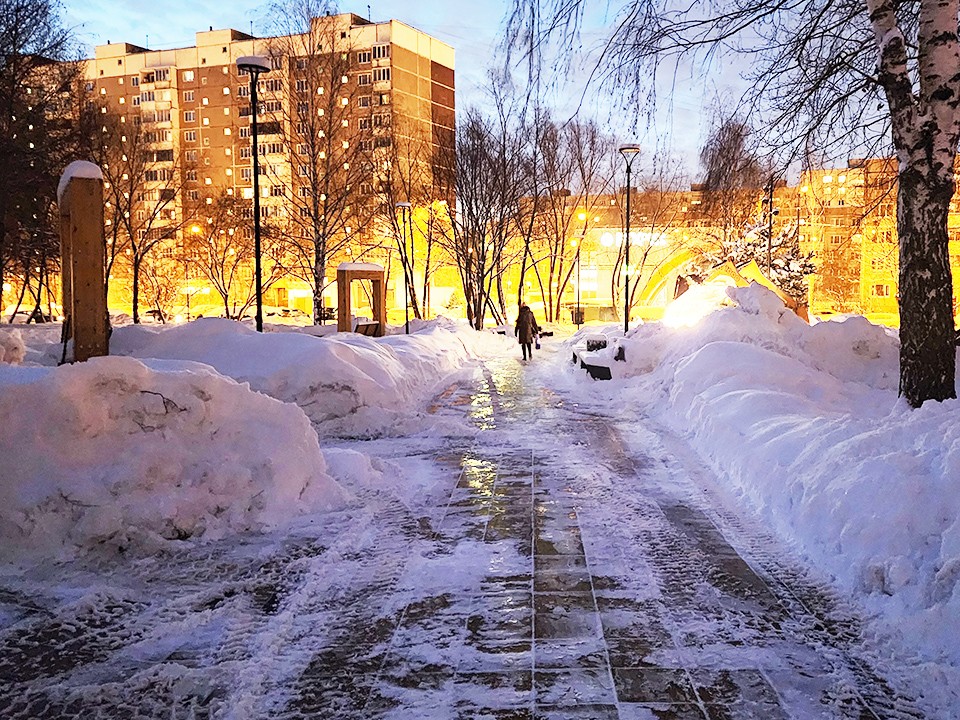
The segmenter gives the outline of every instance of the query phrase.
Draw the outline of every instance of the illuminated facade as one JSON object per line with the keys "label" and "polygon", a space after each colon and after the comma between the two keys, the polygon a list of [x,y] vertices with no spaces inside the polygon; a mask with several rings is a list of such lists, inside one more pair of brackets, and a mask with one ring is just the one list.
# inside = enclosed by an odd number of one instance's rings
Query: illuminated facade
{"label": "illuminated facade", "polygon": [[[87,62],[87,91],[105,117],[119,117],[125,142],[135,125],[146,149],[145,186],[137,191],[144,201],[131,206],[130,213],[147,216],[136,233],[163,238],[155,252],[158,258],[174,259],[193,235],[204,236],[214,224],[210,214],[221,195],[252,199],[250,78],[237,72],[236,59],[254,54],[268,57],[273,69],[259,80],[260,215],[264,222],[279,227],[305,221],[314,190],[304,156],[313,151],[312,162],[318,163],[317,153],[302,139],[319,112],[317,97],[334,99],[338,105],[337,144],[345,149],[341,165],[352,172],[339,175],[337,192],[351,193],[336,209],[344,218],[334,227],[326,216],[332,264],[361,257],[366,250],[389,246],[393,238],[384,238],[383,221],[359,210],[382,203],[382,169],[396,154],[397,141],[417,138],[430,149],[452,144],[455,124],[454,50],[447,45],[396,20],[374,23],[351,13],[312,19],[311,34],[260,39],[233,29],[197,32],[195,46],[168,50],[151,50],[126,43],[96,46],[95,57]],[[265,293],[265,304],[311,310],[312,292],[293,272],[280,271]],[[111,305],[129,305],[129,272],[123,252],[119,254],[112,273]],[[172,263],[167,274],[180,273],[180,298],[169,305],[183,305],[183,296],[197,292],[198,273]],[[343,73],[323,84],[312,66],[346,60]],[[250,222],[228,230],[250,235]],[[239,269],[249,287],[249,262]],[[266,260],[271,269],[284,261],[276,256]],[[315,48],[301,38],[315,34]],[[164,192],[170,196],[157,211]]]}

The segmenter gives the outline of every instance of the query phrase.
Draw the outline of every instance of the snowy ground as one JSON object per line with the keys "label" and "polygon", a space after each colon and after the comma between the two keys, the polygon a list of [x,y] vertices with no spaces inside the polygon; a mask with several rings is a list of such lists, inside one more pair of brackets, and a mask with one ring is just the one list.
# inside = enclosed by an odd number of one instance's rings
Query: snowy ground
{"label": "snowy ground", "polygon": [[717,718],[948,717],[960,715],[955,634],[958,626],[956,402],[912,413],[896,402],[896,340],[857,321],[806,328],[790,321],[764,291],[735,292],[738,303],[689,327],[652,324],[633,330],[610,383],[595,383],[569,363],[570,346],[550,339],[532,365],[520,366],[513,342],[434,324],[407,338],[318,338],[295,332],[258,335],[227,321],[210,320],[170,329],[120,328],[112,338],[116,358],[56,370],[57,338],[48,328],[0,335],[10,366],[0,365],[2,451],[0,523],[4,562],[0,583],[0,701],[17,717],[309,717],[524,717]]}

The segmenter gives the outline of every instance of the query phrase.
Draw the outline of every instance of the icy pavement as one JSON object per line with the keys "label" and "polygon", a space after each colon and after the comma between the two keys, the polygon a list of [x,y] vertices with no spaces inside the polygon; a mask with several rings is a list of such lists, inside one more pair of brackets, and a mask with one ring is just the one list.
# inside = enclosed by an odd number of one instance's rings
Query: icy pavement
{"label": "icy pavement", "polygon": [[387,459],[398,469],[396,484],[420,476],[419,492],[405,502],[382,490],[369,489],[346,511],[320,516],[282,536],[255,536],[161,552],[155,557],[42,567],[0,578],[0,714],[4,718],[595,718],[701,720],[927,717],[913,704],[907,671],[878,666],[861,640],[857,616],[749,519],[737,514],[719,496],[709,475],[679,440],[620,409],[616,418],[549,389],[548,357],[528,366],[504,358],[470,368],[433,403],[431,427],[448,426],[448,433],[342,443],[346,447]]}

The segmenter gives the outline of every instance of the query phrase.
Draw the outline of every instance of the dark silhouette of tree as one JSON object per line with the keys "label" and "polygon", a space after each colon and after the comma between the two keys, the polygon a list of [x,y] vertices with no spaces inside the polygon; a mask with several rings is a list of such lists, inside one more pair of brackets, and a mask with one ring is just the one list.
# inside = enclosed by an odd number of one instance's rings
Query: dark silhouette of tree
{"label": "dark silhouette of tree", "polygon": [[59,261],[58,220],[54,207],[59,176],[70,160],[77,159],[82,147],[79,118],[83,104],[77,96],[81,66],[76,60],[78,52],[72,33],[62,25],[58,3],[47,0],[0,0],[0,285],[11,272],[20,282],[19,303],[27,294],[31,295],[36,309],[49,294],[49,275],[57,270]]}

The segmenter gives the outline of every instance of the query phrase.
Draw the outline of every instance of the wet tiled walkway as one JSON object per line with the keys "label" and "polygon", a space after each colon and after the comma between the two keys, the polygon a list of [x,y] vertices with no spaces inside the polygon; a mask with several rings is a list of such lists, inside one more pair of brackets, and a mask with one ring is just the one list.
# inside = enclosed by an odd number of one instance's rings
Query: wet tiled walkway
{"label": "wet tiled walkway", "polygon": [[[418,596],[344,638],[336,670],[345,685],[330,688],[334,667],[318,668],[312,709],[324,717],[681,720],[918,718],[922,715],[856,657],[857,625],[827,594],[788,571],[790,586],[768,575],[760,558],[748,562],[727,540],[714,518],[698,507],[685,480],[647,456],[629,453],[612,423],[595,415],[572,413],[559,398],[524,389],[520,369],[508,364],[446,395],[445,408],[461,408],[484,430],[483,441],[460,451],[453,467],[458,474],[445,508],[418,523],[427,529],[430,550],[402,572],[395,591]],[[303,716],[302,696],[286,708],[291,716]],[[373,644],[357,641],[375,627],[379,637]],[[594,471],[571,467],[568,451]],[[536,416],[540,432],[524,427]],[[343,690],[352,700],[340,703]]]}

